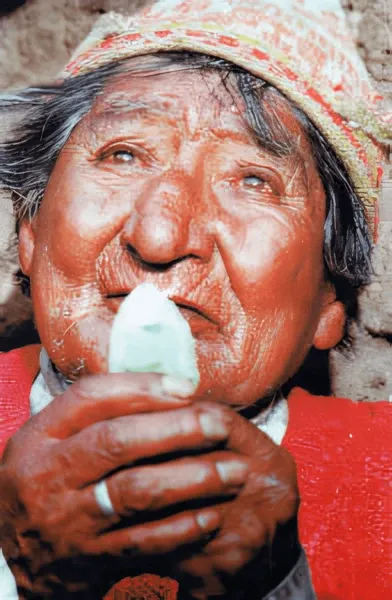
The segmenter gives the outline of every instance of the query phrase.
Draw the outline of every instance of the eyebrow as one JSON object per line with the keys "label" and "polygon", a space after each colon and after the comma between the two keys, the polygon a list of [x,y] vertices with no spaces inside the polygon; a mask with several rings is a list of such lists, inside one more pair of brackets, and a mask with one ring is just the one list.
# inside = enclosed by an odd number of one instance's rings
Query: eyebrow
{"label": "eyebrow", "polygon": [[[248,112],[250,107],[246,106],[247,118],[244,119],[248,126],[248,130],[253,138],[255,144],[258,148],[267,152],[277,158],[287,158],[297,154],[303,159],[305,158],[296,143],[296,136],[289,133],[286,127],[276,127],[276,123],[271,123],[267,124],[265,117],[264,111],[268,106],[261,106],[262,102],[260,102],[258,114],[256,120],[261,119],[263,125],[262,128],[266,127],[269,135],[276,136],[272,143],[262,132],[256,130],[255,123],[251,124],[252,115]],[[159,116],[163,115],[168,116],[170,109],[170,98],[166,97],[164,103],[157,98],[153,98],[147,102],[131,100],[122,92],[115,92],[105,98],[101,107],[96,111],[95,120],[100,120],[110,116],[124,116],[138,112],[140,113],[145,112],[154,113]],[[226,132],[225,128],[216,127],[210,131],[215,135],[220,135]],[[239,131],[235,141],[243,142],[243,136]],[[280,146],[280,152],[276,148]],[[231,137],[234,133],[230,131]]]}
{"label": "eyebrow", "polygon": [[122,93],[106,97],[102,107],[98,108],[97,112],[97,116],[112,114],[116,115],[132,113],[138,111],[145,111],[168,114],[168,98],[164,103],[155,98],[148,102],[136,101],[131,100]]}

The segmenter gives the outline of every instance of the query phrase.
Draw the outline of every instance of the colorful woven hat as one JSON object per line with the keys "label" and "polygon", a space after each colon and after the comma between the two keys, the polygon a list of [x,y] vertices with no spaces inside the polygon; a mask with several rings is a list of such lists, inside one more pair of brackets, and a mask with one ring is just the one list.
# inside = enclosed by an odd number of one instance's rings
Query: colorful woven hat
{"label": "colorful woven hat", "polygon": [[381,165],[385,158],[386,143],[392,139],[392,114],[385,111],[383,99],[373,88],[368,74],[347,28],[339,0],[325,0],[321,3],[310,0],[159,0],[137,14],[129,17],[113,13],[106,14],[99,20],[91,33],[78,49],[65,70],[64,76],[73,76],[96,68],[114,60],[161,51],[187,50],[212,55],[231,61],[274,85],[301,108],[321,131],[343,161],[366,208],[368,219],[374,234],[377,230],[377,203],[382,177]]}

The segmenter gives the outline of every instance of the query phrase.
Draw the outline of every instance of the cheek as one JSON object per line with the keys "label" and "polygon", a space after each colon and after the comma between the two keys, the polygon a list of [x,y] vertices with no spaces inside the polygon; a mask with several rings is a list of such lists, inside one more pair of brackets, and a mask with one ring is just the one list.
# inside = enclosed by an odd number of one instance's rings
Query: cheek
{"label": "cheek", "polygon": [[316,226],[311,218],[306,215],[278,208],[274,209],[269,207],[240,227],[228,229],[224,232],[223,252],[227,270],[234,290],[244,310],[249,314],[257,314],[261,309],[263,313],[268,305],[272,309],[294,301],[300,304],[307,304],[319,288],[323,275],[323,257],[322,252],[323,240],[319,219]]}
{"label": "cheek", "polygon": [[88,171],[80,167],[80,161],[75,169],[71,159],[64,168],[64,156],[56,167],[47,189],[37,222],[36,244],[31,281],[35,318],[42,341],[54,362],[67,373],[80,369],[85,365],[88,372],[99,372],[104,370],[108,335],[113,314],[103,305],[97,278],[97,264],[104,248],[111,242],[127,217],[127,205],[117,186],[110,185],[102,175],[99,180]]}
{"label": "cheek", "polygon": [[226,270],[229,275],[233,290],[241,306],[243,319],[235,318],[236,327],[245,333],[241,346],[236,348],[242,359],[243,383],[236,389],[239,404],[252,393],[262,395],[275,389],[289,378],[298,369],[311,346],[319,317],[320,297],[324,275],[322,217],[315,223],[310,215],[283,211],[279,208],[275,210],[269,207],[260,218],[251,220],[252,225],[245,225],[234,234],[232,228],[221,238]]}
{"label": "cheek", "polygon": [[131,209],[121,190],[106,179],[110,179],[110,175],[100,174],[99,180],[91,166],[84,168],[79,165],[75,170],[71,164],[65,170],[61,170],[61,163],[56,166],[56,171],[50,180],[40,212],[39,229],[38,244],[40,252],[49,256],[55,270],[62,274],[66,279],[84,284],[95,280],[97,259],[107,245],[121,229]]}
{"label": "cheek", "polygon": [[72,377],[86,373],[94,373],[105,372],[107,367],[106,360],[108,349],[108,343],[113,316],[111,312],[103,303],[101,296],[94,284],[78,285],[71,285],[57,273],[50,270],[45,279],[37,274],[32,280],[32,293],[35,319],[42,343],[48,352],[52,361],[66,374]]}

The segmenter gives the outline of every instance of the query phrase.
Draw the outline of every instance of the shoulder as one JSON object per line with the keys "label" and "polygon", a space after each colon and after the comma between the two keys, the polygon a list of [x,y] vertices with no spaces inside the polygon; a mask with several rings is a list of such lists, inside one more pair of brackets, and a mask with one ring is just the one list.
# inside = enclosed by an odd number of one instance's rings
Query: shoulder
{"label": "shoulder", "polygon": [[33,381],[39,370],[39,358],[40,346],[36,345],[26,347],[10,352],[0,354],[0,456],[9,437],[18,430],[29,417],[30,412],[29,401],[30,392]]}
{"label": "shoulder", "polygon": [[[380,470],[388,469],[392,463],[392,437],[391,433],[392,411],[392,402],[354,402],[349,399],[329,397],[313,396],[303,390],[297,388],[288,397],[288,427],[283,444],[295,457],[299,470],[303,475],[310,468],[321,477],[328,473],[327,478],[332,479],[334,473],[347,481],[350,477],[356,480],[364,473],[369,484],[373,479],[377,485],[386,484],[385,478],[379,478]],[[386,488],[384,493],[389,493]]]}
{"label": "shoulder", "polygon": [[392,584],[391,577],[392,554],[390,543],[390,522],[391,517],[390,488],[392,456],[392,437],[391,432],[392,404],[387,402],[357,403],[347,399],[313,396],[302,390],[295,389],[288,398],[289,414],[288,428],[283,444],[292,454],[296,460],[301,501],[300,520],[301,539],[307,553],[311,567],[318,598],[354,599],[387,597]]}
{"label": "shoulder", "polygon": [[304,435],[313,431],[324,432],[328,432],[328,436],[338,435],[341,440],[345,435],[353,444],[357,442],[363,446],[364,442],[376,442],[375,436],[391,431],[392,403],[386,401],[376,402],[356,402],[346,398],[314,396],[299,388],[295,388],[291,393],[288,400],[289,412],[289,426],[288,435],[297,437],[302,431]]}
{"label": "shoulder", "polygon": [[361,471],[367,471],[367,465],[374,465],[368,475],[371,479],[378,469],[386,467],[392,460],[392,438],[391,434],[392,402],[354,402],[350,399],[315,396],[297,388],[288,397],[288,427],[283,444],[296,458],[297,464],[306,465],[312,464],[317,471],[332,471],[342,467],[347,478],[347,467],[358,476]]}

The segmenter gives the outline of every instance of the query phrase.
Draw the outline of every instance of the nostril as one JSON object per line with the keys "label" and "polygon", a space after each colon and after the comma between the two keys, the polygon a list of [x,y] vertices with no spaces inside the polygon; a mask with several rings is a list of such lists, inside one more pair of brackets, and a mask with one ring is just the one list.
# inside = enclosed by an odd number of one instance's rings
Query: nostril
{"label": "nostril", "polygon": [[141,258],[139,254],[136,249],[132,245],[128,243],[126,246],[127,252],[134,258],[138,260],[141,260]]}
{"label": "nostril", "polygon": [[126,246],[127,253],[135,262],[145,270],[150,271],[159,271],[163,269],[160,263],[152,263],[147,261],[143,259],[134,246],[128,243]]}
{"label": "nostril", "polygon": [[132,258],[136,262],[141,266],[147,271],[166,271],[179,262],[181,262],[185,257],[180,257],[174,260],[166,262],[164,261],[160,262],[158,259],[157,261],[145,260],[139,253],[130,243],[126,245],[127,252]]}

